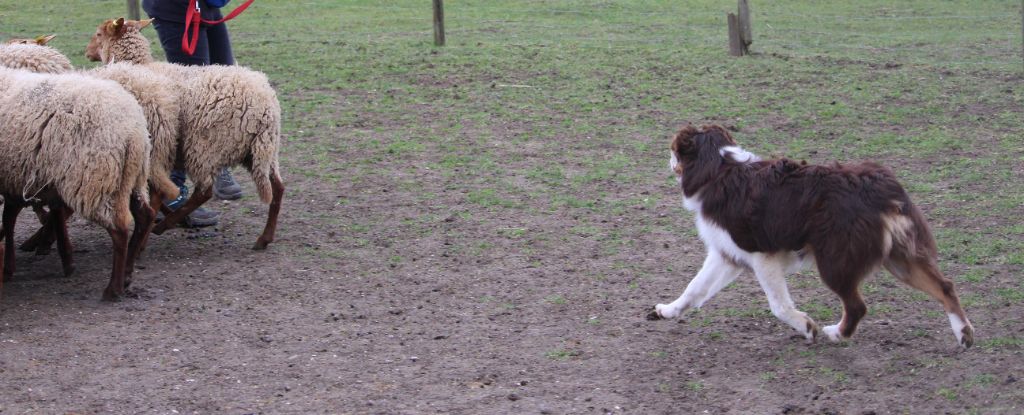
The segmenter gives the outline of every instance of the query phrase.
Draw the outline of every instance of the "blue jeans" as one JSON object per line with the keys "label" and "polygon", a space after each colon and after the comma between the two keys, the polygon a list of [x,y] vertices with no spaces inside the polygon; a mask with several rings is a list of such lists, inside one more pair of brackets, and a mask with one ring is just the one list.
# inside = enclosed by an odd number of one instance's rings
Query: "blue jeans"
{"label": "blue jeans", "polygon": [[181,48],[185,27],[184,23],[179,23],[156,18],[153,23],[168,62],[186,65],[208,65],[212,64],[231,65],[235,63],[233,56],[228,29],[224,23],[208,26],[204,24],[200,25],[199,33],[195,53],[191,56],[187,55]]}

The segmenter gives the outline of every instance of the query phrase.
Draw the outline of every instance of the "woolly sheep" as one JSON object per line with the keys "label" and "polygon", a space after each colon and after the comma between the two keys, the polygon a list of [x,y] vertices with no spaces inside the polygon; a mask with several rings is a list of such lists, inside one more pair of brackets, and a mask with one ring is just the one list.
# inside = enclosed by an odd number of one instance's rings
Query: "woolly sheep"
{"label": "woolly sheep", "polygon": [[[175,91],[176,85],[169,79],[164,76],[140,66],[127,63],[120,63],[97,68],[83,73],[84,75],[115,81],[127,90],[141,106],[146,118],[152,146],[149,181],[151,194],[150,204],[156,207],[161,200],[176,198],[179,193],[178,188],[169,178],[177,153],[180,108]],[[68,59],[59,52],[44,45],[54,36],[39,36],[34,39],[12,39],[7,43],[16,42],[23,46],[24,52],[17,57],[26,61],[11,60],[11,66],[22,67],[34,71],[39,67],[24,62],[44,63],[48,61],[60,62]],[[29,251],[38,249],[37,253],[45,253],[52,242],[52,225],[48,225],[24,243],[20,249]],[[71,254],[62,252],[62,258]],[[63,222],[68,218],[58,218]],[[7,270],[8,275],[14,271]]]}
{"label": "woolly sheep", "polygon": [[[108,230],[113,243],[113,264],[110,282],[102,295],[105,300],[115,300],[122,296],[140,242],[155,214],[146,201],[150,146],[143,112],[135,100],[116,83],[75,74],[38,74],[0,67],[0,125],[0,188],[6,203],[3,218],[4,236],[10,239],[18,209],[8,209],[22,204],[28,198],[39,198],[48,202],[55,211],[69,208]],[[58,226],[58,243],[66,243],[66,229]],[[129,240],[128,234],[134,217],[135,227]]]}
{"label": "woolly sheep", "polygon": [[18,69],[24,69],[39,73],[64,73],[73,69],[69,59],[57,50],[44,45],[55,36],[43,36],[33,39],[11,39],[0,46],[0,66]]}
{"label": "woolly sheep", "polygon": [[[178,188],[169,178],[176,154],[177,148],[180,107],[175,93],[176,85],[168,78],[151,70],[127,63],[103,66],[83,73],[84,75],[115,81],[132,94],[143,109],[147,122],[153,149],[151,161],[151,190],[158,190],[164,198],[173,198],[178,196]],[[67,57],[57,50],[46,45],[56,35],[44,35],[32,39],[16,38],[8,40],[0,49],[16,49],[18,53],[12,53],[1,59],[0,66],[17,69],[24,69],[38,73],[65,73],[73,70]]]}
{"label": "woolly sheep", "polygon": [[175,80],[179,85],[181,109],[181,151],[185,168],[195,183],[195,191],[183,207],[168,215],[166,219],[155,227],[153,233],[160,234],[175,224],[211,197],[214,178],[221,168],[242,164],[250,171],[258,193],[262,201],[270,204],[267,223],[253,249],[264,249],[273,239],[284,188],[280,175],[279,157],[281,109],[276,94],[264,74],[240,66],[186,66],[153,62],[148,40],[139,31],[151,22],[119,19],[106,21],[98,27],[86,49],[87,59],[105,62],[128,62],[143,65]]}

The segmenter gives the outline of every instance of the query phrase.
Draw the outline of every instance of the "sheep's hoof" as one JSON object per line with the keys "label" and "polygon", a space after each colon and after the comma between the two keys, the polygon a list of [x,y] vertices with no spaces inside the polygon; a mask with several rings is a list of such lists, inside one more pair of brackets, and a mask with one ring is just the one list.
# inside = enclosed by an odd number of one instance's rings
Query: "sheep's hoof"
{"label": "sheep's hoof", "polygon": [[123,297],[123,293],[118,293],[109,287],[103,293],[102,300],[106,302],[118,302],[122,301]]}
{"label": "sheep's hoof", "polygon": [[75,268],[73,265],[63,268],[63,273],[65,277],[69,277],[73,275]]}
{"label": "sheep's hoof", "polygon": [[252,248],[254,250],[265,250],[269,244],[269,241],[265,241],[261,238],[256,241],[256,242]]}
{"label": "sheep's hoof", "polygon": [[167,225],[163,222],[161,222],[161,223],[157,225],[152,229],[152,233],[156,235],[162,235],[167,229]]}

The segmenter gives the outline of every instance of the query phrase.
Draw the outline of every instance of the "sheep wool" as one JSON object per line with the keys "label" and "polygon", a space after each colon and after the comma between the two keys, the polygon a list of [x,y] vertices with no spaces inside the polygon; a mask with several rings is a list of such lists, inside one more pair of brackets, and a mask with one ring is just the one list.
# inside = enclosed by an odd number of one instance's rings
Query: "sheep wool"
{"label": "sheep wool", "polygon": [[169,178],[177,155],[180,124],[180,107],[175,83],[168,78],[145,67],[124,62],[99,67],[82,74],[116,82],[135,98],[143,110],[147,123],[152,147],[149,182],[152,188],[160,193],[162,197],[169,199],[176,198],[180,190]]}
{"label": "sheep wool", "polygon": [[[117,82],[133,96],[141,106],[146,117],[152,145],[150,185],[166,198],[176,198],[180,190],[169,178],[177,152],[180,107],[177,101],[175,86],[170,79],[144,67],[127,63],[119,63],[96,68],[83,74]],[[56,49],[31,43],[0,45],[0,52],[13,46],[21,46],[18,53],[7,54],[3,67],[21,68],[38,73],[48,73],[47,68],[58,67],[60,62],[68,62],[67,58]],[[54,65],[45,65],[48,61]]]}
{"label": "sheep wool", "polygon": [[241,67],[214,65],[199,67],[178,67],[189,73],[181,94],[182,116],[182,143],[186,169],[200,188],[211,188],[214,179],[221,167],[241,164],[250,170],[257,192],[264,203],[271,203],[272,193],[270,178],[280,174],[279,158],[281,109],[275,92],[264,74]]}
{"label": "sheep wool", "polygon": [[144,66],[168,77],[179,85],[181,112],[181,145],[185,160],[185,168],[199,189],[209,189],[220,168],[241,164],[249,169],[261,200],[268,204],[272,198],[271,177],[280,178],[279,159],[281,111],[278,99],[265,74],[240,66],[186,66],[153,61],[148,40],[140,31],[149,21],[108,20],[101,24],[86,49],[86,57],[106,63],[128,62]]}
{"label": "sheep wool", "polygon": [[16,69],[23,69],[39,73],[64,73],[73,70],[70,60],[56,49],[46,46],[30,44],[6,44],[0,46],[0,66]]}
{"label": "sheep wool", "polygon": [[148,176],[150,147],[145,116],[133,97],[116,83],[76,74],[46,75],[0,67],[0,122],[0,192],[27,198],[51,189],[70,207],[87,219],[108,229],[129,229],[132,222],[129,201],[133,192],[144,198],[148,197],[146,182]]}

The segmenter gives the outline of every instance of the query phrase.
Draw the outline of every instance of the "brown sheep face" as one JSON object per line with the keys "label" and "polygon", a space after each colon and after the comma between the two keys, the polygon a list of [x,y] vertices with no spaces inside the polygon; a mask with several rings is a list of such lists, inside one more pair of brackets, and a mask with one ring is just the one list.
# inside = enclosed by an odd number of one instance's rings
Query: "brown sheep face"
{"label": "brown sheep face", "polygon": [[109,19],[99,25],[86,48],[85,55],[91,61],[101,61],[108,64],[112,58],[110,52],[111,46],[121,39],[130,28],[139,30],[149,25],[153,20],[127,20],[123,18]]}

